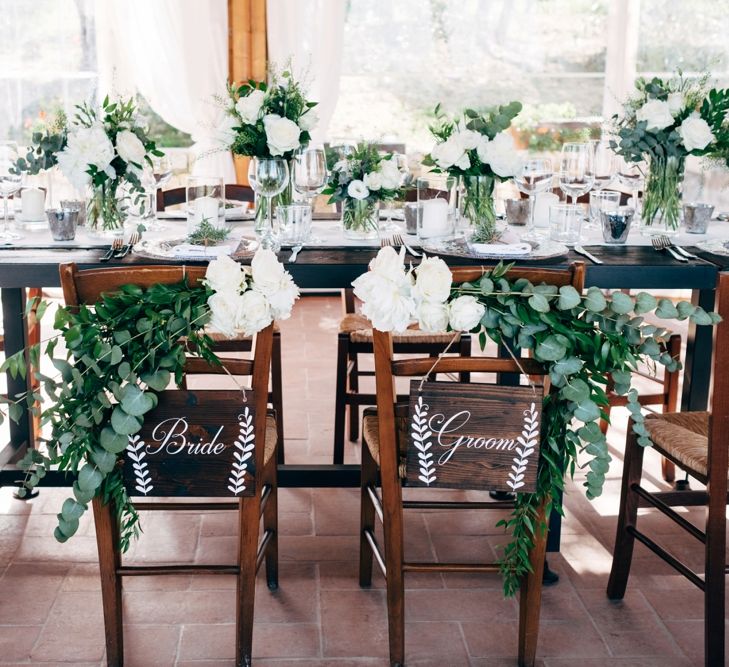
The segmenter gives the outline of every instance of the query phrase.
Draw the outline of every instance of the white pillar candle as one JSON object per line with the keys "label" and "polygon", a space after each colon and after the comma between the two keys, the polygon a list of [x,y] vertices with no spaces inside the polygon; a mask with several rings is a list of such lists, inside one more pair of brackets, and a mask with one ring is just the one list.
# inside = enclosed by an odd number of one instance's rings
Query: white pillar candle
{"label": "white pillar candle", "polygon": [[34,221],[43,220],[45,216],[45,192],[39,188],[26,188],[21,191],[21,216],[23,220],[30,221]]}
{"label": "white pillar candle", "polygon": [[219,226],[219,209],[220,203],[218,198],[206,196],[202,196],[194,201],[192,226],[194,230],[205,220],[215,227]]}
{"label": "white pillar candle", "polygon": [[420,224],[418,228],[418,235],[422,238],[445,236],[450,233],[450,227],[448,217],[448,203],[445,199],[438,198],[429,200],[422,200],[420,203],[421,209],[418,213],[420,220]]}
{"label": "white pillar candle", "polygon": [[549,227],[549,210],[551,206],[559,203],[559,198],[556,194],[548,192],[537,194],[536,198],[534,216],[534,221],[535,227],[545,228]]}

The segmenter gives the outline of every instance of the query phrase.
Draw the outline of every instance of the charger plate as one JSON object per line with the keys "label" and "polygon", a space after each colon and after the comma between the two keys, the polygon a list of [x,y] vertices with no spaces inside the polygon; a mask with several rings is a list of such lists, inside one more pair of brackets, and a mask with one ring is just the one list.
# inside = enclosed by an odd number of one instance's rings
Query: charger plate
{"label": "charger plate", "polygon": [[207,248],[207,252],[199,252],[181,253],[175,249],[179,246],[187,244],[187,239],[182,239],[165,240],[161,239],[143,240],[134,246],[133,252],[141,257],[155,259],[178,260],[193,260],[206,261],[214,259],[222,254],[233,255],[237,258],[253,257],[259,242],[247,239],[243,239],[239,242],[235,240],[230,240],[223,243],[212,245]]}
{"label": "charger plate", "polygon": [[541,261],[566,257],[569,253],[568,246],[549,240],[541,241],[538,247],[534,248],[527,254],[496,253],[482,254],[474,252],[465,238],[448,238],[450,239],[422,240],[422,250],[427,254],[433,254],[472,259],[506,260],[523,261]]}

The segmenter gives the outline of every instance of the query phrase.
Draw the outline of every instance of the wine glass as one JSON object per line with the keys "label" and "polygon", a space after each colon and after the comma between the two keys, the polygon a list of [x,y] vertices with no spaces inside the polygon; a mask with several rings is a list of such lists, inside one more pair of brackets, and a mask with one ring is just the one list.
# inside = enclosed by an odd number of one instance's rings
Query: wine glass
{"label": "wine glass", "polygon": [[639,203],[639,191],[643,188],[646,170],[646,166],[645,162],[628,162],[624,159],[620,159],[620,162],[617,173],[618,180],[621,185],[630,189],[633,199],[633,207],[638,215],[640,210]]}
{"label": "wine glass", "polygon": [[568,142],[563,145],[560,159],[559,182],[562,191],[571,198],[574,205],[578,197],[587,193],[593,185],[594,180],[593,155],[592,146],[588,143],[576,143]]}
{"label": "wine glass", "polygon": [[20,190],[22,183],[22,175],[13,173],[14,166],[18,158],[18,148],[15,142],[8,141],[6,142],[0,142],[0,195],[3,199],[4,205],[4,214],[2,231],[0,229],[0,239],[4,239],[10,241],[22,238],[22,236],[10,230],[9,225],[9,221],[8,200],[10,196],[15,194]]}
{"label": "wine glass", "polygon": [[515,175],[514,181],[518,189],[529,197],[530,205],[530,215],[526,233],[521,237],[526,241],[539,241],[539,236],[536,232],[534,219],[536,198],[537,194],[548,190],[552,188],[553,167],[550,159],[544,158],[533,158],[525,161]]}
{"label": "wine glass", "polygon": [[145,172],[146,187],[150,188],[152,192],[149,203],[150,211],[147,216],[151,220],[146,226],[149,231],[161,231],[167,227],[160,222],[157,216],[156,206],[158,190],[162,189],[170,180],[172,176],[172,167],[170,159],[166,154],[161,156],[151,156],[152,165],[147,165]]}
{"label": "wine glass", "polygon": [[[400,175],[399,187],[406,188],[412,184],[413,177],[409,170],[409,166],[407,156],[402,153],[392,153],[389,160],[395,164]],[[385,232],[398,233],[402,232],[401,226],[397,224],[393,221],[393,216],[398,208],[396,200],[388,200],[386,208],[380,210],[387,216],[385,222],[381,224],[379,232]]]}
{"label": "wine glass", "polygon": [[594,159],[594,175],[593,190],[601,190],[608,186],[614,179],[616,172],[616,155],[607,141],[593,141]]}
{"label": "wine glass", "polygon": [[248,174],[249,182],[252,188],[257,195],[265,197],[266,201],[266,211],[267,217],[266,226],[261,235],[260,242],[261,248],[270,249],[277,253],[280,249],[279,240],[273,229],[273,221],[272,198],[283,191],[289,179],[289,171],[287,162],[280,158],[254,158],[250,162]]}
{"label": "wine glass", "polygon": [[311,206],[313,198],[323,190],[327,182],[328,175],[325,151],[321,148],[308,148],[295,155],[293,163],[293,183],[295,191],[303,196],[307,204]]}

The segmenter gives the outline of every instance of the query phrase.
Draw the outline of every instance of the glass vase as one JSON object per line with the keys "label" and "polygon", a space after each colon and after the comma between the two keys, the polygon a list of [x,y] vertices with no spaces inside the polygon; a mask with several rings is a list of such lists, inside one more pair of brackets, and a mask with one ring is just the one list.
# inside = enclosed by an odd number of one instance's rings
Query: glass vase
{"label": "glass vase", "polygon": [[685,157],[668,156],[670,157],[651,157],[643,198],[640,230],[643,235],[677,235],[680,226],[681,202],[685,165]]}
{"label": "glass vase", "polygon": [[127,214],[127,210],[122,197],[120,197],[118,191],[119,181],[112,181],[101,186],[93,187],[87,205],[87,213],[86,218],[88,227],[94,232],[115,237],[123,237],[123,229]]}
{"label": "glass vase", "polygon": [[489,243],[497,236],[495,211],[493,198],[495,182],[493,177],[480,175],[463,177],[460,204],[460,215],[473,229],[472,241],[478,243]]}
{"label": "glass vase", "polygon": [[373,202],[366,200],[360,200],[348,198],[343,201],[342,206],[342,223],[345,237],[359,240],[374,239],[378,237],[379,221],[379,217],[378,202]]}

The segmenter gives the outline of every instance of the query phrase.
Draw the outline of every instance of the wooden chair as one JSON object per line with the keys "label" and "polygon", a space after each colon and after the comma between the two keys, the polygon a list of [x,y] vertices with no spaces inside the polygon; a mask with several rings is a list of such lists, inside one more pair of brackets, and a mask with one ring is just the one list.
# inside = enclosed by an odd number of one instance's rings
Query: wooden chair
{"label": "wooden chair", "polygon": [[[284,422],[283,407],[281,335],[278,325],[274,322],[270,400],[277,414],[278,444],[277,454],[279,463],[284,463],[285,457]],[[216,352],[250,352],[252,348],[252,337],[241,337],[229,339],[219,335],[214,335]],[[186,202],[186,195],[184,186],[167,190],[157,190],[157,210],[161,211],[170,206]],[[253,202],[255,198],[253,191],[249,186],[228,183],[225,187],[226,198],[231,200]]]}
{"label": "wooden chair", "polygon": [[[374,372],[361,370],[359,361],[359,354],[373,354],[373,335],[371,324],[367,318],[355,312],[355,300],[351,288],[343,291],[343,307],[344,313],[339,326],[336,379],[334,439],[333,454],[333,462],[338,465],[344,462],[345,422],[348,417],[349,424],[349,440],[356,441],[359,436],[359,407],[375,405],[376,397],[375,393],[362,393],[359,389],[360,378],[374,376]],[[417,329],[410,329],[393,336],[394,350],[396,354],[425,354],[436,357],[445,350],[453,338],[453,334],[433,333],[424,332]],[[471,336],[464,333],[450,349],[462,356],[470,356],[471,344]],[[468,374],[461,374],[462,381],[467,381]]]}
{"label": "wooden chair", "polygon": [[[680,372],[664,370],[662,378],[658,378],[648,372],[640,372],[636,373],[656,386],[656,392],[640,394],[638,398],[640,404],[644,406],[661,406],[663,414],[677,411],[678,405]],[[681,337],[678,333],[671,335],[663,349],[676,359],[680,358],[681,348]],[[611,384],[608,384],[608,392],[609,405],[604,411],[609,418],[612,407],[623,406],[627,405],[627,397],[616,394],[613,390]],[[675,482],[675,466],[670,460],[664,457],[662,461],[662,476],[666,482]],[[606,434],[610,423],[606,419],[601,419],[600,424],[602,432]]]}
{"label": "wooden chair", "polygon": [[[623,599],[627,585],[635,540],[643,544],[704,592],[704,611],[705,617],[704,640],[706,667],[717,667],[725,664],[725,592],[727,475],[729,464],[726,438],[729,431],[729,345],[729,273],[722,273],[719,278],[716,309],[725,319],[715,328],[713,358],[713,392],[710,412],[681,412],[662,415],[649,415],[645,423],[655,450],[700,482],[706,485],[706,490],[696,491],[651,492],[641,485],[644,448],[638,443],[630,422],[626,443],[619,514],[612,567],[607,588],[607,596],[612,600]],[[705,571],[702,577],[653,539],[638,529],[638,508],[649,506],[659,510],[704,545]],[[703,530],[672,509],[676,506],[703,506],[707,506],[707,518]]]}
{"label": "wooden chair", "polygon": [[[404,554],[403,509],[417,508],[433,510],[480,509],[502,509],[514,506],[508,501],[465,502],[451,501],[403,501],[403,458],[407,427],[403,420],[404,406],[398,402],[394,381],[398,376],[424,376],[433,366],[433,358],[393,360],[393,335],[373,330],[377,395],[377,411],[366,411],[363,421],[361,492],[360,586],[371,585],[373,556],[386,577],[389,632],[390,662],[392,666],[403,666],[404,658],[404,574],[408,572],[499,572],[496,563],[476,564],[420,562],[405,562]],[[519,666],[531,667],[535,661],[543,567],[546,548],[547,532],[538,533],[530,558],[532,571],[522,584],[520,600],[519,645]],[[523,373],[545,376],[544,367],[533,359],[523,358],[518,365],[512,358],[460,357],[443,357],[437,365],[440,372]],[[581,291],[584,283],[584,263],[573,263],[568,269],[544,269],[514,268],[508,275],[513,278],[524,277],[535,283],[543,282],[559,286],[570,284]],[[482,274],[481,267],[453,269],[454,284],[478,279]],[[384,524],[384,555],[380,549],[375,537],[375,516]],[[377,490],[378,476],[382,490],[381,498]],[[541,507],[540,521],[544,519],[545,507]],[[545,377],[545,391],[549,383]]]}
{"label": "wooden chair", "polygon": [[[257,569],[265,559],[268,588],[275,590],[278,586],[277,471],[275,452],[277,441],[275,419],[267,413],[268,382],[272,351],[273,329],[272,324],[257,335],[253,359],[225,359],[224,365],[232,375],[252,375],[255,411],[254,422],[255,444],[256,493],[251,496],[217,502],[134,502],[137,510],[186,510],[190,511],[237,510],[239,515],[239,542],[237,563],[230,565],[173,565],[125,566],[118,545],[118,529],[114,508],[95,497],[93,503],[100,567],[108,665],[115,667],[124,664],[122,608],[122,577],[170,574],[234,574],[237,578],[236,619],[236,665],[251,665],[255,583]],[[135,284],[145,288],[157,283],[168,284],[181,281],[185,275],[190,279],[198,281],[204,277],[205,267],[153,266],[133,268],[107,268],[78,271],[74,263],[60,266],[61,283],[67,305],[74,306],[84,303],[95,303],[103,292],[111,292],[126,284]],[[190,358],[185,373],[225,373],[223,369],[211,367],[202,359]],[[210,484],[191,480],[187,497],[210,496]],[[259,545],[259,524],[263,516],[263,536]],[[129,489],[130,495],[135,495],[134,489]]]}
{"label": "wooden chair", "polygon": [[[156,207],[158,211],[164,211],[167,207],[175,205],[185,204],[186,200],[186,187],[178,187],[165,190],[157,190]],[[225,198],[232,201],[247,202],[251,203],[255,201],[255,196],[253,190],[249,186],[237,184],[225,184]]]}

